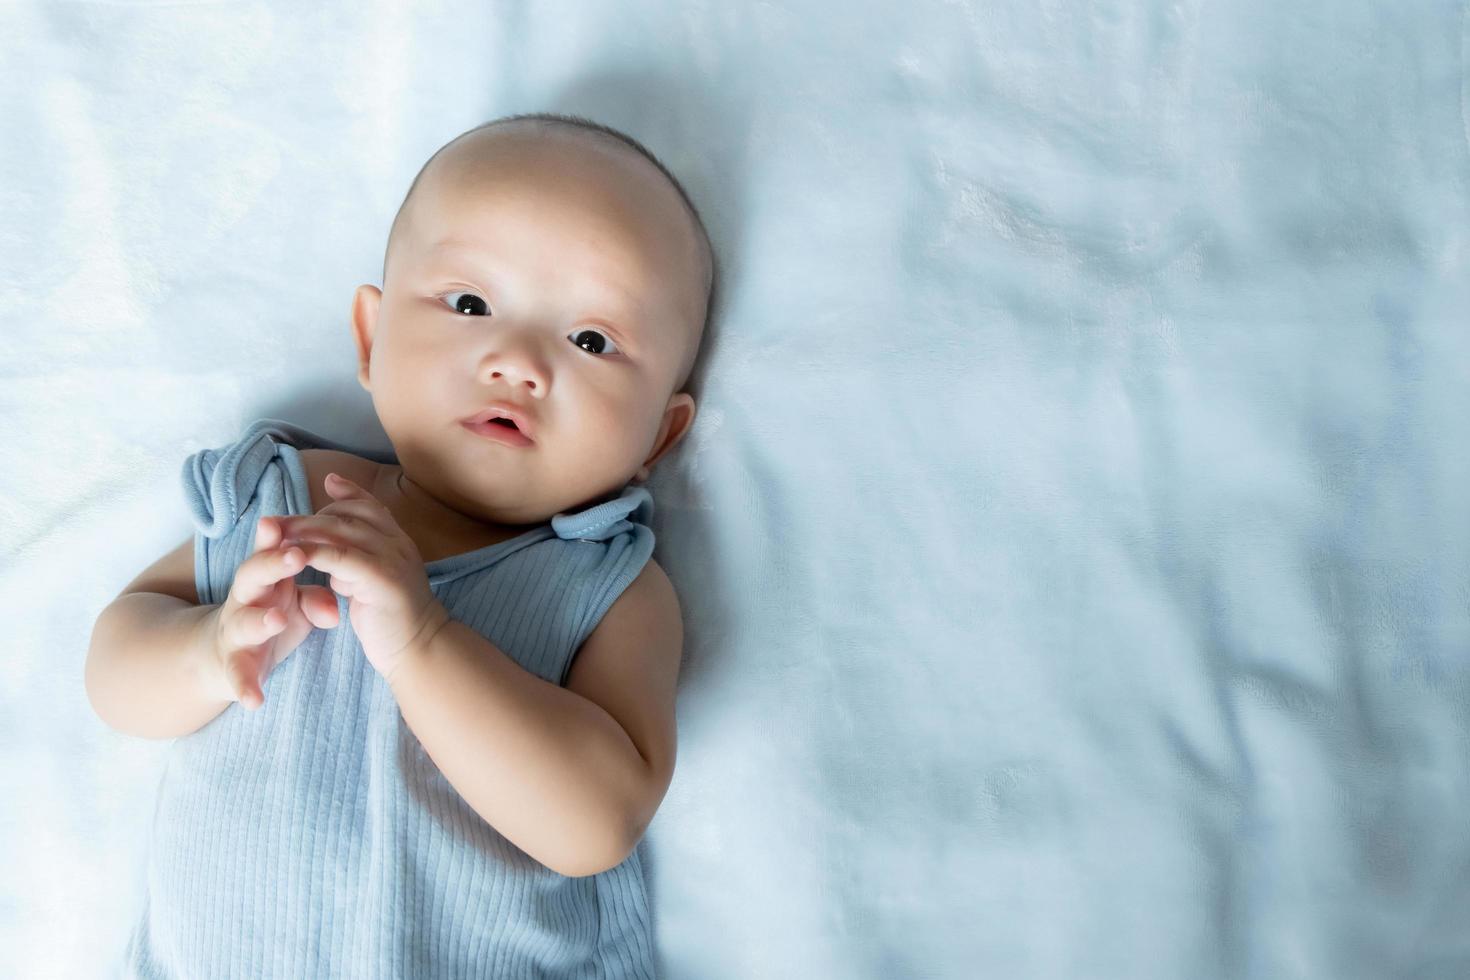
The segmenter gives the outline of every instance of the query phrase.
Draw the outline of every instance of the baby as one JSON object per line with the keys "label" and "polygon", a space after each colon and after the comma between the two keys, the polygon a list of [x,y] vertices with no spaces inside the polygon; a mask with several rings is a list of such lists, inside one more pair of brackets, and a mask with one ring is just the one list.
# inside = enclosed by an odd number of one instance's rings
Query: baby
{"label": "baby", "polygon": [[86,662],[86,692],[99,718],[119,732],[173,739],[151,835],[144,912],[126,951],[128,976],[654,976],[653,932],[637,847],[671,781],[675,759],[675,688],[682,647],[681,608],[668,578],[652,558],[650,468],[689,431],[696,405],[687,390],[714,292],[714,254],[700,217],[664,166],[628,137],[579,117],[535,114],[502,118],[464,133],[434,153],[415,179],[389,231],[381,288],[359,286],[350,312],[359,372],[394,451],[350,447],[281,420],[261,419],[233,445],[192,455],[183,472],[199,532],[141,574],[98,616]]}

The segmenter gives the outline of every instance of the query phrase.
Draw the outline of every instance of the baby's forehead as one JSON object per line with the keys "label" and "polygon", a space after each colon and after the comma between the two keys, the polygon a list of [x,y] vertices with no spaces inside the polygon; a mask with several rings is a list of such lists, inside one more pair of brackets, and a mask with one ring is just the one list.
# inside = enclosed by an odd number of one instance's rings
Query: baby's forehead
{"label": "baby's forehead", "polygon": [[425,167],[424,179],[440,188],[467,193],[522,183],[535,183],[546,193],[548,183],[554,190],[559,183],[568,196],[590,186],[609,192],[620,188],[626,193],[632,185],[642,184],[644,192],[658,190],[650,164],[629,147],[611,146],[607,140],[576,131],[555,130],[523,132],[511,129],[504,132],[488,131],[475,134],[461,145],[451,144]]}
{"label": "baby's forehead", "polygon": [[[596,203],[581,217],[575,208],[558,209],[563,227],[581,228],[627,242],[632,250],[645,256],[653,276],[624,276],[626,289],[665,295],[680,307],[689,306],[701,320],[712,261],[698,220],[687,214],[681,191],[655,165],[630,146],[578,130],[513,125],[477,131],[444,147],[423,169],[417,183],[428,185],[410,191],[410,196],[436,199],[436,207],[413,208],[414,250],[424,257],[448,238],[466,237],[478,240],[495,235],[496,202],[579,198]],[[463,234],[464,216],[471,209],[476,217],[467,235]],[[688,280],[689,290],[673,288],[676,283]],[[668,294],[689,294],[686,302]]]}
{"label": "baby's forehead", "polygon": [[651,213],[625,192],[589,185],[577,188],[551,177],[509,174],[433,186],[415,214],[412,250],[427,259],[442,253],[480,252],[510,263],[554,249],[557,260],[566,267],[591,267],[623,288],[653,291],[688,263],[692,245],[689,231],[679,226],[680,215],[667,211]]}
{"label": "baby's forehead", "polygon": [[662,293],[670,278],[662,272],[679,245],[662,240],[658,229],[591,215],[575,207],[559,211],[554,221],[537,219],[538,212],[545,212],[545,198],[540,198],[541,208],[531,205],[498,209],[481,201],[464,212],[430,215],[416,225],[407,246],[417,265],[425,267],[471,265],[490,271],[527,267],[572,274],[619,294]]}

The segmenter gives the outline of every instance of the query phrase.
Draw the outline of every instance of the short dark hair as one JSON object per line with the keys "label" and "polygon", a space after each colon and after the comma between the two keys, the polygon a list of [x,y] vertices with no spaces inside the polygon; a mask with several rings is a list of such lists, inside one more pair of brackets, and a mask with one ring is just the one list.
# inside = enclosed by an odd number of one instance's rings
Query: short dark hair
{"label": "short dark hair", "polygon": [[[518,122],[527,122],[574,128],[604,138],[614,139],[636,151],[655,166],[677,191],[688,210],[711,262],[711,280],[700,331],[702,335],[714,306],[716,288],[719,278],[718,264],[712,242],[699,212],[682,185],[669,169],[643,144],[628,134],[583,116],[548,112],[532,112],[499,117],[480,124],[449,141],[426,161],[414,178],[390,226],[388,245],[392,243],[404,211],[423,175],[436,157],[455,142],[474,133],[490,128]],[[385,284],[388,254],[385,247],[383,277]],[[687,371],[674,390],[682,388],[688,377]]]}

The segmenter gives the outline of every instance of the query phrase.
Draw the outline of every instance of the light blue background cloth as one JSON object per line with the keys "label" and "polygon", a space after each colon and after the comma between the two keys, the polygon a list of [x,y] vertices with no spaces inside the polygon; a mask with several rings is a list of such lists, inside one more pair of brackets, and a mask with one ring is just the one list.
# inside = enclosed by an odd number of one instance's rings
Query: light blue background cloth
{"label": "light blue background cloth", "polygon": [[[656,965],[646,886],[637,849],[618,866],[594,875],[568,878],[542,865],[486,823],[445,778],[407,724],[388,685],[369,664],[352,629],[348,600],[338,597],[339,626],[316,630],[265,680],[263,705],[254,712],[234,703],[193,734],[173,740],[151,829],[144,910],[126,950],[126,976],[161,980],[233,976],[257,978],[354,977],[654,978]],[[430,588],[451,614],[543,681],[563,686],[578,648],[651,557],[653,502],[647,488],[630,484],[614,499],[564,514],[508,540],[425,563]],[[240,564],[255,551],[255,532],[261,516],[313,513],[302,449],[335,448],[386,463],[397,456],[335,441],[285,420],[261,419],[228,445],[198,452],[183,462],[181,488],[195,524],[196,585],[202,603],[223,603]],[[295,577],[303,585],[328,585],[328,574],[308,566]]]}
{"label": "light blue background cloth", "polygon": [[378,283],[389,224],[418,167],[444,142],[489,117],[542,109],[588,114],[642,139],[683,179],[721,254],[722,290],[695,377],[699,413],[689,437],[653,470],[659,556],[684,604],[678,769],[643,850],[661,976],[699,980],[928,977],[1341,980],[1470,976],[1470,237],[1466,5],[1462,2],[1113,0],[878,3],[449,2],[151,3],[0,5],[0,368],[0,604],[12,632],[0,706],[1,946],[32,976],[98,977],[138,913],[130,897],[167,747],[110,733],[88,708],[81,677],[91,620],[137,573],[191,532],[176,486],[179,460],[273,416],[360,444],[384,444],[357,372],[346,313],[358,283]]}

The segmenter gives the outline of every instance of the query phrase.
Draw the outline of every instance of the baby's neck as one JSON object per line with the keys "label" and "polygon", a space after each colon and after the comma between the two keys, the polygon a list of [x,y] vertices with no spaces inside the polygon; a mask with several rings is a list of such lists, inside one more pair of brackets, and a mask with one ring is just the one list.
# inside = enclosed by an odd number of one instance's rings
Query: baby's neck
{"label": "baby's neck", "polygon": [[379,465],[375,491],[403,530],[414,542],[426,563],[480,549],[523,534],[529,527],[488,524],[478,522],[457,513],[433,498],[404,475],[401,467],[395,464],[384,463]]}

